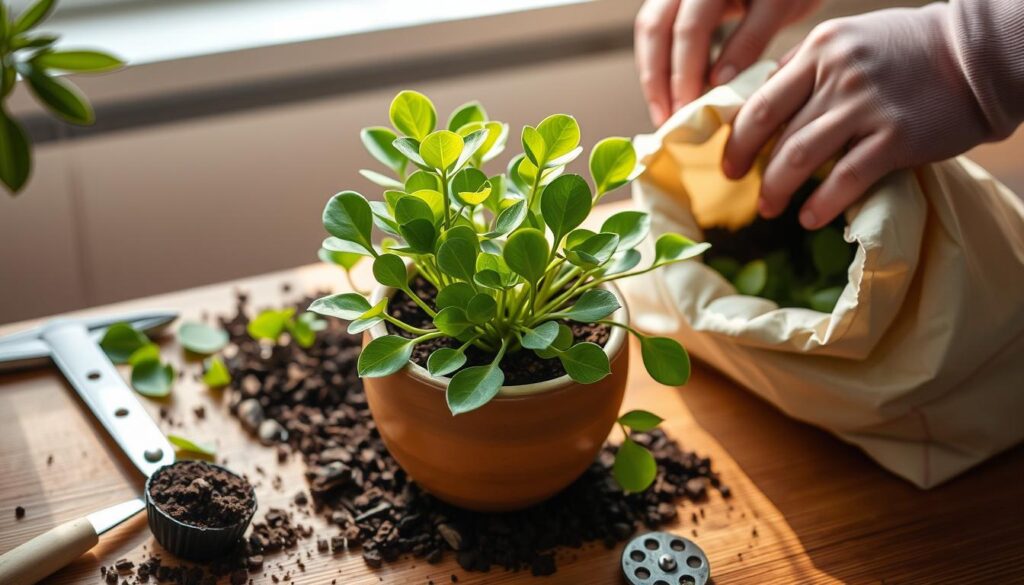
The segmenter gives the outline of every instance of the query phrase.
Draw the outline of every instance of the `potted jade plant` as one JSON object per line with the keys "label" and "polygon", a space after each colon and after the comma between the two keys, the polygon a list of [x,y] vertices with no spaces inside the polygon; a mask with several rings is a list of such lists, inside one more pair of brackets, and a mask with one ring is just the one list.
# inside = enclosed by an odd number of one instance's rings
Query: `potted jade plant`
{"label": "potted jade plant", "polygon": [[[597,231],[581,227],[599,200],[640,173],[630,140],[610,137],[595,144],[588,160],[591,184],[581,176],[563,172],[582,152],[576,119],[559,113],[521,131],[523,153],[512,158],[503,174],[487,174],[482,168],[504,149],[509,126],[489,119],[481,104],[470,103],[458,108],[440,130],[434,105],[422,94],[404,90],[392,102],[389,115],[393,128],[373,127],[361,131],[368,152],[392,171],[392,178],[369,170],[361,173],[385,189],[381,201],[370,201],[352,190],[336,194],[324,209],[323,222],[328,234],[320,254],[350,269],[358,257],[369,258],[378,287],[369,299],[358,293],[337,294],[314,301],[309,310],[351,321],[350,332],[365,332],[365,344],[357,365],[376,424],[390,451],[408,474],[430,493],[459,506],[488,510],[516,509],[544,500],[568,485],[589,466],[617,421],[625,436],[612,471],[624,490],[641,491],[652,482],[656,468],[651,454],[629,438],[628,430],[647,431],[662,421],[652,413],[635,410],[619,417],[629,358],[628,333],[638,337],[645,369],[659,382],[674,386],[685,384],[690,368],[687,353],[675,339],[645,336],[628,325],[628,314],[614,281],[698,256],[708,247],[677,234],[661,235],[644,267],[637,247],[648,235],[649,217],[640,211],[622,211],[606,219]],[[374,226],[385,236],[376,244]]]}

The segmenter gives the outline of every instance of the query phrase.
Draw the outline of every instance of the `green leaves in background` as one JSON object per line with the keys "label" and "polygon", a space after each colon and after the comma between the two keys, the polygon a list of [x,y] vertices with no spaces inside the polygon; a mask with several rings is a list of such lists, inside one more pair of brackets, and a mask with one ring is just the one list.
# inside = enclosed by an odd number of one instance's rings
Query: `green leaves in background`
{"label": "green leaves in background", "polygon": [[131,384],[139,393],[152,398],[161,398],[169,395],[175,376],[175,372],[172,366],[155,359],[148,359],[133,366],[131,374]]}
{"label": "green leaves in background", "polygon": [[612,471],[613,476],[621,487],[628,492],[641,492],[648,488],[655,479],[657,471],[657,464],[652,454],[646,449],[627,437],[623,441],[617,452]]}
{"label": "green leaves in background", "polygon": [[200,354],[212,354],[224,348],[229,343],[229,337],[226,331],[203,323],[195,322],[184,322],[178,330],[178,339],[180,344],[189,351]]}
{"label": "green leaves in background", "polygon": [[710,244],[704,243],[697,243],[681,235],[672,233],[665,233],[658,237],[655,244],[655,255],[654,266],[662,266],[694,258],[710,248]]}
{"label": "green leaves in background", "polygon": [[214,444],[198,442],[176,434],[168,434],[167,435],[168,441],[179,451],[188,454],[197,455],[206,458],[212,458],[216,456],[216,449]]}
{"label": "green leaves in background", "polygon": [[483,122],[487,120],[487,115],[482,105],[476,101],[471,101],[457,108],[450,116],[448,120],[447,129],[453,132],[457,132],[463,127],[474,122]]}
{"label": "green leaves in background", "polygon": [[210,388],[220,388],[228,385],[231,381],[231,377],[230,372],[223,360],[218,356],[213,356],[204,360],[204,372],[202,378],[204,384]]}
{"label": "green leaves in background", "polygon": [[389,114],[390,120],[394,128],[406,135],[418,141],[422,140],[433,131],[436,125],[436,110],[428,98],[422,94],[414,91],[407,90],[399,93],[391,103]]}
{"label": "green leaves in background", "polygon": [[100,342],[100,346],[114,364],[127,364],[133,353],[149,343],[148,338],[128,323],[117,323],[108,327]]}
{"label": "green leaves in background", "polygon": [[295,314],[295,309],[290,308],[280,310],[270,309],[262,311],[247,324],[247,332],[253,339],[277,342],[280,337],[285,331],[288,323]]}
{"label": "green leaves in background", "polygon": [[831,226],[827,226],[811,234],[811,247],[813,264],[821,277],[826,279],[834,276],[845,275],[853,259],[853,250],[850,244],[846,242],[839,230]]}
{"label": "green leaves in background", "polygon": [[16,74],[20,73],[36,99],[47,109],[65,121],[76,124],[92,124],[94,120],[93,109],[81,92],[66,78],[59,77],[58,72],[96,73],[114,70],[124,65],[120,59],[105,53],[89,50],[52,50],[57,36],[29,32],[48,17],[56,6],[54,0],[38,0],[25,9],[12,23],[7,16],[6,9],[0,11],[0,179],[12,195],[24,188],[32,170],[31,146],[23,129],[7,112],[4,103],[15,87]]}
{"label": "green leaves in background", "polygon": [[741,268],[736,275],[733,283],[737,290],[741,294],[755,296],[760,294],[764,291],[767,281],[767,266],[764,260],[757,259],[748,263]]}

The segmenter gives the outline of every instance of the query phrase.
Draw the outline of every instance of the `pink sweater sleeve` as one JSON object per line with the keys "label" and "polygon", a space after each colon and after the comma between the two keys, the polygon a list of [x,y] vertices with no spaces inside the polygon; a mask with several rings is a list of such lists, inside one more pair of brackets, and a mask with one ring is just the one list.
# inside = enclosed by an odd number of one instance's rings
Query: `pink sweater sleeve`
{"label": "pink sweater sleeve", "polygon": [[986,140],[997,140],[1009,136],[1024,119],[1024,0],[951,0],[948,10],[948,40],[965,78],[988,126]]}

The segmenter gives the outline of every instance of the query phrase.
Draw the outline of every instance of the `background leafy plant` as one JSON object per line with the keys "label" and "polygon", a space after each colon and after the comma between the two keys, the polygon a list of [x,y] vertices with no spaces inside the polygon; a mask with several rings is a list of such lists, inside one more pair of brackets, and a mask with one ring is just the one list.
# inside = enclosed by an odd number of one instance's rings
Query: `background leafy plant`
{"label": "background leafy plant", "polygon": [[77,87],[61,76],[61,72],[96,73],[117,69],[124,65],[119,59],[106,53],[90,50],[58,50],[53,47],[59,37],[51,34],[33,32],[35,28],[51,14],[56,4],[56,0],[38,0],[14,18],[6,4],[0,0],[0,179],[12,195],[23,189],[31,173],[32,165],[30,143],[21,125],[10,115],[5,106],[7,100],[15,88],[18,75],[22,77],[37,100],[53,114],[63,120],[74,124],[89,125],[94,122],[94,113],[90,104]]}
{"label": "background leafy plant", "polygon": [[[482,105],[473,101],[457,108],[439,130],[436,109],[425,95],[405,90],[395,97],[388,112],[392,127],[365,128],[360,136],[369,153],[386,168],[386,173],[365,170],[360,173],[384,189],[381,200],[370,201],[355,191],[338,192],[327,204],[322,219],[329,236],[322,244],[321,256],[350,270],[361,257],[370,260],[376,282],[403,292],[431,318],[430,327],[407,323],[389,314],[387,297],[374,304],[358,293],[335,294],[315,301],[308,310],[350,321],[349,332],[357,333],[385,321],[409,335],[383,335],[369,342],[358,359],[361,377],[389,376],[407,366],[416,345],[442,336],[456,340],[455,346],[434,350],[426,362],[431,376],[447,379],[447,403],[454,416],[480,408],[497,395],[505,380],[500,362],[510,352],[531,351],[543,359],[557,358],[573,381],[592,384],[611,373],[608,355],[595,343],[575,341],[566,321],[621,327],[640,340],[643,362],[654,379],[669,385],[683,385],[689,376],[689,359],[681,344],[669,338],[650,337],[611,318],[620,307],[617,297],[603,285],[697,256],[709,247],[673,233],[658,237],[650,264],[638,269],[642,257],[636,247],[648,236],[650,220],[646,213],[628,210],[611,216],[597,232],[580,227],[598,202],[609,192],[630,182],[640,171],[631,141],[623,137],[600,140],[589,153],[590,180],[564,171],[582,152],[579,126],[573,117],[557,113],[521,130],[522,153],[511,158],[504,173],[488,174],[483,167],[507,146],[509,125],[490,119]],[[617,476],[626,489],[642,489],[650,483],[650,453],[627,438],[620,450]],[[419,298],[410,286],[407,262],[439,291],[433,299]],[[474,345],[492,358],[487,364],[467,366],[466,349]],[[653,419],[623,421],[623,429],[643,427]],[[375,243],[374,230],[384,233],[382,244]]]}

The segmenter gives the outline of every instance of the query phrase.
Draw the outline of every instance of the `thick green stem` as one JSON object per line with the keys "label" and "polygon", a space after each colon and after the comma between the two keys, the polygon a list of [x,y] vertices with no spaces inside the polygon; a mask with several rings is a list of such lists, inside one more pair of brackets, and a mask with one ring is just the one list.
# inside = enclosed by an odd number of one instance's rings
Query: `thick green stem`
{"label": "thick green stem", "polygon": [[431,329],[431,330],[419,328],[405,323],[385,312],[380,314],[384,320],[407,332],[419,335],[431,334],[437,331],[436,329]]}

